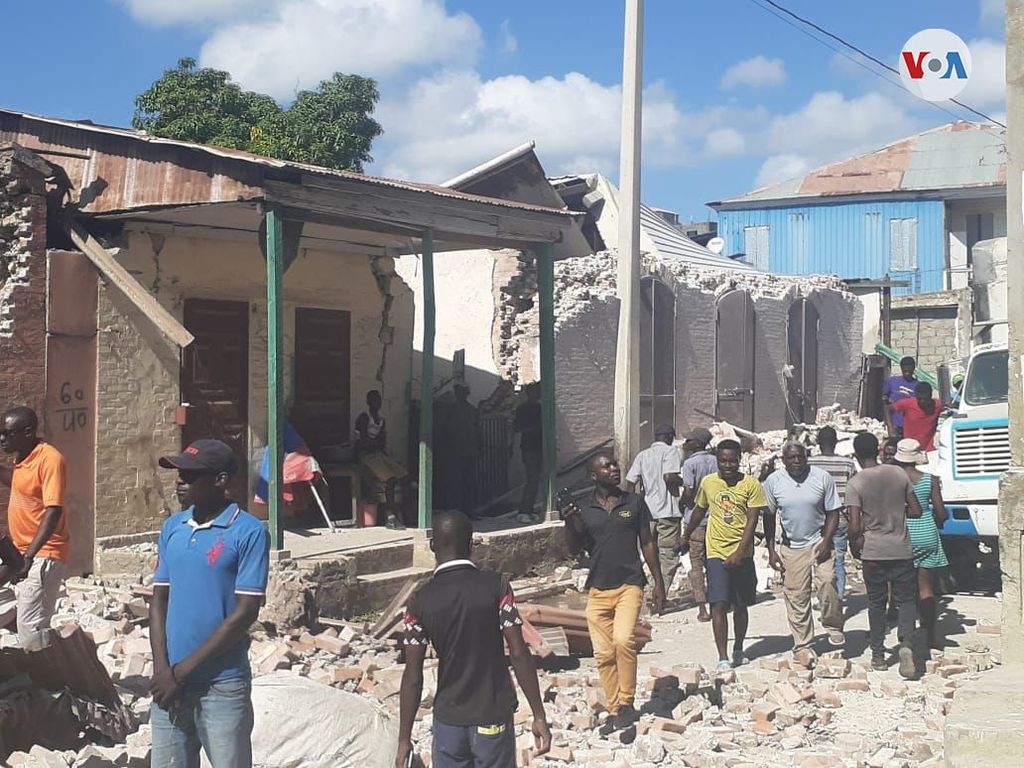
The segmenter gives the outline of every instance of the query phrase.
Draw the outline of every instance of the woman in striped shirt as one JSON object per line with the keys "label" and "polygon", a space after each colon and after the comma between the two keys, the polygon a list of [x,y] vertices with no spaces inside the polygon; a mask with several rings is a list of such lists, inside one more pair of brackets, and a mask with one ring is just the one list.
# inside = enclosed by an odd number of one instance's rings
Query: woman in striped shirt
{"label": "woman in striped shirt", "polygon": [[941,647],[936,641],[935,628],[937,610],[933,571],[949,565],[942,546],[939,531],[948,517],[942,497],[939,477],[917,469],[918,465],[927,463],[927,458],[920,448],[919,441],[912,439],[903,439],[898,442],[894,461],[906,471],[923,511],[921,518],[908,518],[906,522],[911,539],[918,576],[918,609],[920,622],[927,635],[929,647],[934,648]]}

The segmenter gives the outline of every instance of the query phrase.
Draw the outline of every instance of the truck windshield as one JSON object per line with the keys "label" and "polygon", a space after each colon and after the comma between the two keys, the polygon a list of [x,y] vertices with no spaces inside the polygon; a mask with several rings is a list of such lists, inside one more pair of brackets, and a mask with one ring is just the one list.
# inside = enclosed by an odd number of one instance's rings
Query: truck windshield
{"label": "truck windshield", "polygon": [[982,405],[1008,401],[1008,350],[996,350],[978,355],[971,363],[964,387],[964,401],[970,405]]}

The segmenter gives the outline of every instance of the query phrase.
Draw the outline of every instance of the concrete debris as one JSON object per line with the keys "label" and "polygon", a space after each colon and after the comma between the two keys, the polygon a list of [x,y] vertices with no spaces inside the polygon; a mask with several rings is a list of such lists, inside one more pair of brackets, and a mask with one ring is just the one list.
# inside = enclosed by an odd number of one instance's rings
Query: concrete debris
{"label": "concrete debris", "polygon": [[[531,717],[523,697],[514,719],[520,764],[543,768],[568,765],[689,766],[712,768],[729,765],[775,767],[938,765],[942,756],[945,721],[959,687],[999,663],[990,635],[979,634],[944,652],[933,651],[920,680],[904,681],[892,670],[876,673],[863,658],[850,660],[840,653],[768,655],[721,675],[694,662],[659,667],[656,653],[643,655],[654,663],[641,669],[636,705],[640,716],[633,739],[598,734],[609,716],[594,659],[582,656],[576,669],[555,655],[544,660],[539,676],[555,741],[552,753],[539,759],[532,754]],[[361,625],[339,624],[317,630],[298,627],[254,631],[250,654],[255,680],[269,712],[279,690],[300,690],[305,697],[341,696],[332,706],[366,705],[359,716],[384,740],[394,740],[403,668],[396,639],[374,640]],[[62,620],[74,616],[98,644],[98,656],[121,700],[139,722],[138,729],[123,739],[76,745],[76,751],[25,750],[10,755],[8,766],[146,766],[151,743],[148,684],[153,669],[147,629],[130,586],[94,579],[74,579],[59,608]],[[437,683],[437,661],[428,653],[424,674],[424,690],[412,735],[421,758],[428,764],[433,705]],[[546,595],[551,584],[571,585],[586,573],[562,567],[557,573],[516,590],[528,596]],[[314,733],[303,722],[296,720],[297,733]],[[282,757],[278,748],[266,765]],[[276,736],[266,749],[281,747]]]}

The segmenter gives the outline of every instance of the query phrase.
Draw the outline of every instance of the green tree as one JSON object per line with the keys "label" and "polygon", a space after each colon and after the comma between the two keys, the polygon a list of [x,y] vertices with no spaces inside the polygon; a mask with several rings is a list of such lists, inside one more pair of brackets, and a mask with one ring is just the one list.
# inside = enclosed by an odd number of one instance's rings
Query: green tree
{"label": "green tree", "polygon": [[270,96],[240,89],[227,72],[208,68],[197,68],[194,59],[184,58],[137,98],[133,127],[155,136],[243,150],[284,160],[308,163],[333,168],[362,171],[364,164],[373,161],[370,151],[373,140],[383,132],[372,115],[379,95],[375,81],[360,76],[337,73],[314,89],[301,91],[286,110]]}

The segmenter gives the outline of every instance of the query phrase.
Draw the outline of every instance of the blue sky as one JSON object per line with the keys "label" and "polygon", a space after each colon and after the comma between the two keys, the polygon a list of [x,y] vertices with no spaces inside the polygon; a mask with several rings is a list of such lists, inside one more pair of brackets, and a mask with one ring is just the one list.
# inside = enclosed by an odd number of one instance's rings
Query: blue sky
{"label": "blue sky", "polygon": [[[30,112],[126,126],[131,121],[134,97],[184,55],[228,71],[245,86],[287,101],[296,88],[309,87],[336,70],[376,76],[383,94],[378,116],[386,131],[375,147],[374,173],[438,182],[524,141],[533,140],[549,174],[598,171],[617,177],[622,35],[622,0],[448,0],[50,0],[5,8],[5,26],[26,32],[8,36],[7,61],[23,63],[0,70],[0,104]],[[955,119],[867,71],[766,12],[755,0],[718,0],[712,3],[646,0],[644,200],[679,212],[684,220],[706,217],[705,202],[735,195]],[[788,0],[783,3],[895,66],[900,47],[915,32],[932,26],[950,29],[969,42],[975,62],[970,84],[962,99],[1002,121],[1005,109],[1002,0],[865,0],[841,3]],[[962,120],[970,114],[947,105]]]}

